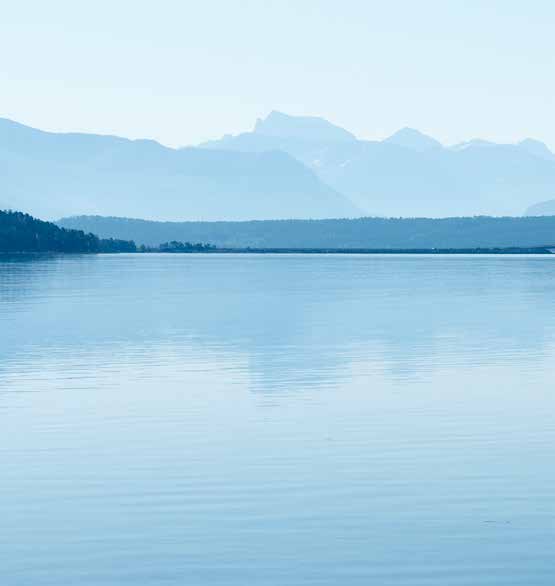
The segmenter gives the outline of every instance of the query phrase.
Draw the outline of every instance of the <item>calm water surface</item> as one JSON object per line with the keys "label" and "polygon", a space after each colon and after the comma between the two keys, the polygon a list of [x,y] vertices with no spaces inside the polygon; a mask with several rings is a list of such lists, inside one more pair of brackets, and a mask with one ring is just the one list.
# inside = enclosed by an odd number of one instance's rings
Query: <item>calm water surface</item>
{"label": "calm water surface", "polygon": [[555,578],[555,257],[113,255],[40,258],[0,258],[0,585],[5,586],[316,585],[443,586],[553,586]]}

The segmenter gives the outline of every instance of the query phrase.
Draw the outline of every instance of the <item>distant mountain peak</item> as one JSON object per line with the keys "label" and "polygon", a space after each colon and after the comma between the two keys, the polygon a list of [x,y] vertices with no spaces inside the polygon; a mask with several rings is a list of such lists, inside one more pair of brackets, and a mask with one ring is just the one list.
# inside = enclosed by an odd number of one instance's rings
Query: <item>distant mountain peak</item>
{"label": "distant mountain peak", "polygon": [[526,210],[525,215],[528,216],[555,216],[555,200],[550,200],[544,201],[531,206]]}
{"label": "distant mountain peak", "polygon": [[293,116],[274,110],[264,119],[257,119],[253,132],[260,135],[287,138],[295,138],[310,141],[320,141],[349,142],[358,140],[353,134],[342,128],[331,123],[323,118],[308,116]]}
{"label": "distant mountain peak", "polygon": [[548,148],[546,144],[540,141],[535,139],[528,138],[519,142],[518,146],[522,148],[531,154],[540,158],[548,160],[555,161],[555,154]]}
{"label": "distant mountain peak", "polygon": [[439,141],[415,129],[408,127],[404,127],[383,141],[385,143],[394,144],[414,151],[423,152],[434,149],[442,148],[443,146]]}

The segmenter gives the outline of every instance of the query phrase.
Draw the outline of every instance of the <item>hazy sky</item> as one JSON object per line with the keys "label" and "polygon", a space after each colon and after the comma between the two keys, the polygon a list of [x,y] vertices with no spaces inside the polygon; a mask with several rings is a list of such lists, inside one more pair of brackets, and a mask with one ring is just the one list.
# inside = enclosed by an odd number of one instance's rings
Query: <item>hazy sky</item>
{"label": "hazy sky", "polygon": [[184,145],[250,129],[256,118],[276,109],[295,114],[323,116],[365,138],[381,138],[408,124],[451,144],[474,137],[510,142],[529,136],[541,139],[555,149],[555,33],[555,2],[539,0],[379,0],[160,0],[143,2],[139,0],[20,0],[3,3],[0,18],[0,115],[48,130],[74,130],[153,138],[170,145]]}

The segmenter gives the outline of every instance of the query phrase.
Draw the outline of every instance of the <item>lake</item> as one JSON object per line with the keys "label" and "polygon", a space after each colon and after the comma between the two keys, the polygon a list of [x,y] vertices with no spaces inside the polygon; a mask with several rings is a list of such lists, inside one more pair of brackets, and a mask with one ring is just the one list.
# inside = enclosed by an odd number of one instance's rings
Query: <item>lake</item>
{"label": "lake", "polygon": [[315,585],[444,586],[551,586],[555,580],[555,256],[163,255],[150,254],[49,257],[0,257],[0,584],[7,586]]}

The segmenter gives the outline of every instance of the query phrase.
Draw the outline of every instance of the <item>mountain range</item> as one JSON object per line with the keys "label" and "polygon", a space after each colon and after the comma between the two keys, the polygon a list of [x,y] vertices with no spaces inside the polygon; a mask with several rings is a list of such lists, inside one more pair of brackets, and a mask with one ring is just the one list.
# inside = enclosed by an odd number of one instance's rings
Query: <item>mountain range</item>
{"label": "mountain range", "polygon": [[0,172],[2,176],[1,207],[20,210],[45,219],[77,214],[130,215],[152,219],[238,220],[242,219],[354,217],[363,212],[342,195],[323,183],[312,171],[290,155],[282,151],[241,152],[195,148],[171,149],[151,140],[130,140],[118,137],[71,133],[67,134],[44,132],[4,119],[0,119]]}
{"label": "mountain range", "polygon": [[478,139],[452,146],[443,146],[438,140],[407,127],[380,141],[359,140],[354,134],[321,118],[292,116],[273,111],[265,118],[257,120],[252,131],[189,147],[173,149],[151,140],[138,140],[90,134],[45,132],[5,119],[0,119],[0,170],[3,180],[0,196],[0,208],[18,209],[48,220],[73,215],[140,217],[155,220],[196,220],[203,221],[236,220],[350,218],[364,216],[405,217],[496,216],[555,213],[553,204],[534,205],[555,199],[555,156],[544,143],[527,138],[517,144],[498,144]]}
{"label": "mountain range", "polygon": [[273,111],[265,120],[259,120],[252,131],[201,144],[202,148],[254,152],[280,150],[288,153],[301,162],[332,188],[348,197],[368,215],[391,217],[438,217],[484,215],[522,215],[528,207],[540,201],[555,197],[555,156],[544,143],[528,138],[516,144],[498,144],[482,140],[473,140],[449,147],[444,146],[437,140],[411,128],[404,128],[382,141],[359,140],[352,134],[322,119],[307,117],[294,117]]}

